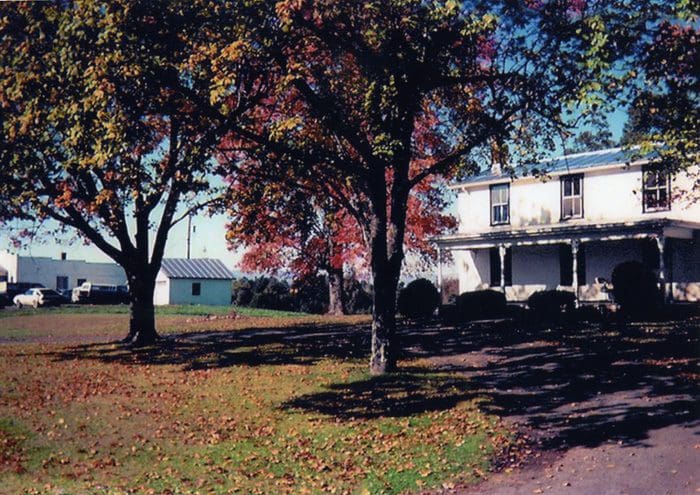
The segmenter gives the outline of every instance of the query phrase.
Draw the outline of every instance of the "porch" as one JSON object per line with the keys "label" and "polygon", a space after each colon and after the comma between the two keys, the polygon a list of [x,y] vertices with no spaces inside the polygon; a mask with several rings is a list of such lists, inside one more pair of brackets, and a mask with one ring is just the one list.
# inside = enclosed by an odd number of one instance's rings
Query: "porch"
{"label": "porch", "polygon": [[[604,303],[610,300],[605,281],[609,281],[614,267],[623,261],[637,260],[655,272],[667,301],[700,301],[700,224],[669,219],[656,219],[639,222],[595,224],[582,222],[550,225],[521,229],[498,228],[486,233],[449,235],[436,239],[438,250],[437,284],[445,303],[452,294],[489,288],[504,291],[508,302],[525,302],[534,291],[555,289],[573,291],[580,303]],[[446,284],[443,271],[446,259],[453,260],[458,283]]]}

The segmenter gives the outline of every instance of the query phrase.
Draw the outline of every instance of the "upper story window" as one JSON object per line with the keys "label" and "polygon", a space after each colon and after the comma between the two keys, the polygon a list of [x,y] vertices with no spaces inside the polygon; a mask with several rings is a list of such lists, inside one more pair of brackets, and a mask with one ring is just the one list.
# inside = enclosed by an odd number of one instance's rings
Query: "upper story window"
{"label": "upper story window", "polygon": [[644,166],[643,171],[643,212],[649,212],[670,210],[670,177],[669,172],[654,166]]}
{"label": "upper story window", "polygon": [[491,218],[491,225],[507,224],[510,222],[509,205],[509,184],[498,184],[490,186]]}
{"label": "upper story window", "polygon": [[561,178],[561,219],[579,218],[583,217],[583,174],[577,174],[575,175],[568,175]]}

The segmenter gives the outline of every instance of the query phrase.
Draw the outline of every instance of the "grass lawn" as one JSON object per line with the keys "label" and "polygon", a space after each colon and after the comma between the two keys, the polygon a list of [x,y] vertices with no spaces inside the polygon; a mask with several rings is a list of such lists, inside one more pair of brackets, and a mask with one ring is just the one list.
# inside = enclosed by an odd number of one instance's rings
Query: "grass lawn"
{"label": "grass lawn", "polygon": [[[169,305],[165,306],[156,306],[156,316],[171,315],[224,315],[234,312],[243,316],[264,317],[309,316],[305,313],[244,307],[196,305]],[[129,305],[85,305],[67,304],[62,306],[36,309],[27,306],[17,310],[0,311],[0,318],[23,316],[34,316],[41,313],[56,314],[129,314]]]}
{"label": "grass lawn", "polygon": [[[41,308],[37,309],[29,308],[0,310],[0,342],[23,341],[28,338],[45,343],[77,343],[122,339],[127,334],[128,328],[129,307],[125,305],[66,305],[61,307]],[[339,322],[348,322],[357,323],[369,321],[369,316],[360,315],[337,318],[301,313],[253,308],[222,306],[174,305],[156,307],[156,324],[160,335],[227,330],[293,326],[297,325],[328,324]]]}
{"label": "grass lawn", "polygon": [[[250,340],[255,334],[276,335],[283,331],[302,336],[332,326],[357,331],[356,323],[367,323],[367,317],[249,316],[236,319],[203,320],[186,314],[160,314],[158,322],[161,333],[218,331],[206,346],[195,336],[184,335],[159,350],[133,353],[113,344],[66,345],[55,334],[89,341],[89,336],[120,336],[126,322],[124,314],[65,312],[69,308],[7,317],[0,321],[0,337],[6,337],[0,351],[0,493],[126,493],[393,494],[467,482],[487,469],[494,455],[510,442],[508,433],[494,418],[479,411],[480,398],[463,399],[471,384],[456,375],[435,372],[423,361],[401,362],[403,373],[374,379],[366,374],[366,357],[344,352],[323,352],[281,340]],[[6,339],[12,333],[20,344]],[[50,334],[55,340],[41,341]]]}

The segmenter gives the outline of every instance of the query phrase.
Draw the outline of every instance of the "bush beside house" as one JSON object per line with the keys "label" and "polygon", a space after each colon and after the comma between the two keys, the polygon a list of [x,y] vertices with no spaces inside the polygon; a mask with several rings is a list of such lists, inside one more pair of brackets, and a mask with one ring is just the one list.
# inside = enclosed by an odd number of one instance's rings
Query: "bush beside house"
{"label": "bush beside house", "polygon": [[613,294],[615,302],[619,305],[622,312],[625,316],[636,318],[653,316],[658,310],[662,302],[661,294],[658,287],[656,275],[641,263],[636,261],[627,261],[616,266],[612,274]]}
{"label": "bush beside house", "polygon": [[563,312],[571,313],[575,310],[576,297],[574,293],[566,291],[556,290],[535,291],[528,299],[527,304],[531,311],[531,317],[537,321],[555,321],[559,319]]}
{"label": "bush beside house", "polygon": [[481,291],[466,292],[459,295],[456,299],[456,304],[454,317],[460,322],[483,319],[498,318],[505,316],[507,309],[507,305],[505,295],[501,292],[493,290],[479,290]]}
{"label": "bush beside house", "polygon": [[397,306],[399,313],[410,319],[428,318],[432,316],[439,303],[439,294],[437,289],[433,283],[425,278],[421,278],[410,282],[399,294]]}

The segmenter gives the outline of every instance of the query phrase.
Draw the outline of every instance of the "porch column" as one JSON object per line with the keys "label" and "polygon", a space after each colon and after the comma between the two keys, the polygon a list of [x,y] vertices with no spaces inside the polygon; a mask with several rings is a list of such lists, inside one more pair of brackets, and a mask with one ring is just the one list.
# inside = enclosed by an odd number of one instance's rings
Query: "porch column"
{"label": "porch column", "polygon": [[666,299],[666,292],[665,267],[664,256],[665,240],[665,236],[661,235],[653,237],[656,242],[659,254],[659,286],[661,293],[662,299],[665,303]]}
{"label": "porch column", "polygon": [[577,257],[579,245],[580,241],[576,239],[572,239],[570,245],[571,245],[572,261],[572,286],[574,291],[575,297],[575,304],[578,308],[578,290],[579,286],[578,275],[578,262]]}
{"label": "porch column", "polygon": [[442,258],[442,251],[439,245],[437,247],[437,289],[440,296],[440,301],[442,301],[442,262],[441,264]]}
{"label": "porch column", "polygon": [[506,247],[504,243],[499,245],[500,269],[500,288],[505,295],[505,265]]}

